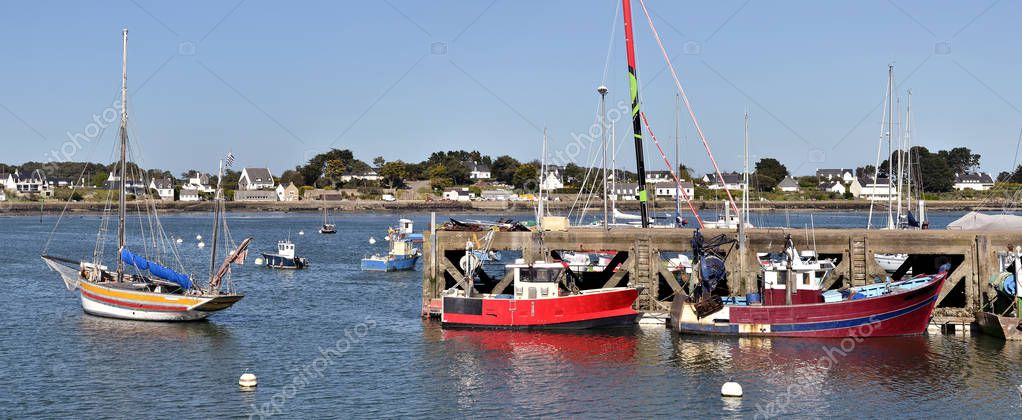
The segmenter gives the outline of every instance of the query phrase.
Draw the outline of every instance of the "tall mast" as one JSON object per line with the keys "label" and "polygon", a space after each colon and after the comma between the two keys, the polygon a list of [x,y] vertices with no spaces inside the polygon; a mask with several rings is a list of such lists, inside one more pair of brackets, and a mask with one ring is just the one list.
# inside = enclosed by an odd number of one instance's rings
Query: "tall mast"
{"label": "tall mast", "polygon": [[888,204],[888,229],[894,228],[893,213],[893,198],[890,193],[893,187],[892,180],[893,174],[893,163],[891,157],[893,151],[892,144],[893,121],[894,113],[893,84],[894,77],[893,74],[893,65],[889,65],[889,76],[888,99],[891,112],[888,121],[888,129],[887,133],[888,147],[888,188],[887,192]]}
{"label": "tall mast", "polygon": [[902,122],[902,115],[900,105],[900,94],[897,100],[897,113],[899,125],[899,147],[897,157],[897,219],[897,223],[901,223],[902,217],[902,201],[904,169],[903,165],[904,163],[903,155],[904,151],[904,140]]}
{"label": "tall mast", "polygon": [[744,116],[744,152],[743,163],[744,167],[743,176],[743,185],[742,208],[739,213],[738,222],[739,249],[740,253],[739,265],[741,281],[745,282],[746,246],[747,239],[745,229],[748,205],[748,191],[749,163],[748,159],[749,143],[749,114],[747,109]]}
{"label": "tall mast", "polygon": [[123,280],[124,265],[121,254],[125,248],[125,234],[126,212],[125,191],[126,173],[126,157],[128,136],[127,131],[127,47],[128,28],[122,30],[123,45],[122,50],[122,89],[120,135],[120,160],[119,162],[120,170],[118,208],[118,244],[117,267],[117,281]]}
{"label": "tall mast", "polygon": [[541,226],[542,224],[542,219],[544,215],[543,188],[546,176],[546,158],[547,136],[547,130],[545,127],[543,133],[543,138],[540,174],[539,193],[539,199],[537,207],[537,224]]}
{"label": "tall mast", "polygon": [[603,149],[603,214],[603,222],[604,228],[609,228],[608,209],[608,200],[609,196],[608,191],[607,169],[608,145],[606,132],[607,128],[606,123],[606,116],[605,97],[609,90],[606,86],[600,85],[597,90],[601,97],[600,112],[600,130]]}
{"label": "tall mast", "polygon": [[637,178],[637,191],[640,208],[641,225],[644,229],[649,226],[647,204],[646,178],[643,155],[643,142],[641,125],[639,100],[632,25],[631,9],[629,0],[622,0],[627,57],[631,100],[632,104],[632,120],[636,160]]}
{"label": "tall mast", "polygon": [[216,273],[216,260],[221,214],[221,189],[224,163],[221,159],[218,168],[217,186],[214,195],[214,222],[212,236],[212,244],[210,260],[210,289],[213,286]]}
{"label": "tall mast", "polygon": [[906,164],[906,194],[905,192],[906,207],[907,211],[911,212],[913,198],[912,191],[912,179],[913,175],[911,149],[911,120],[912,116],[911,109],[911,99],[912,93],[910,88],[907,92],[907,107],[905,121],[905,135],[904,144]]}
{"label": "tall mast", "polygon": [[[676,170],[680,178],[681,165],[680,160],[680,95],[676,93],[675,108],[675,140],[676,144],[675,151]],[[675,199],[676,208],[675,219],[675,223],[680,225],[680,207],[681,187],[680,182],[676,184]]]}
{"label": "tall mast", "polygon": [[611,215],[612,223],[616,224],[616,202],[617,198],[616,181],[617,177],[616,168],[616,120],[611,121],[611,148],[612,172],[611,189],[614,195],[614,208]]}

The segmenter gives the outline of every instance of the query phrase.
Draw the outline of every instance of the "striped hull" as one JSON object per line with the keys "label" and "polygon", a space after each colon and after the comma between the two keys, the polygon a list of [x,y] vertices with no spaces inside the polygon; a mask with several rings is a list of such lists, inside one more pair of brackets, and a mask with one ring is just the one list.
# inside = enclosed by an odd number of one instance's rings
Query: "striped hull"
{"label": "striped hull", "polygon": [[193,321],[203,319],[214,313],[228,308],[241,299],[243,295],[197,296],[188,296],[126,290],[83,281],[79,285],[79,292],[83,310],[90,315],[132,320],[155,321]]}
{"label": "striped hull", "polygon": [[926,328],[946,276],[940,275],[924,285],[915,289],[871,298],[828,303],[797,305],[728,305],[719,311],[701,318],[697,317],[693,304],[679,300],[672,305],[670,326],[677,332],[693,334],[836,338],[849,337],[879,337],[923,334]]}

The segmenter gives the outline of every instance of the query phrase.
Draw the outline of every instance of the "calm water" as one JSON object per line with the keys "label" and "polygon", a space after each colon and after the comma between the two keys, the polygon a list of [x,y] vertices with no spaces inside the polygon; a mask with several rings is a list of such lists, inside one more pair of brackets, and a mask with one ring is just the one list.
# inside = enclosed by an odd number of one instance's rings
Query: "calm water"
{"label": "calm water", "polygon": [[[368,237],[381,239],[397,215],[339,215],[337,236],[316,235],[317,215],[235,215],[231,218],[234,237],[254,236],[254,250],[269,250],[289,233],[313,266],[300,272],[274,271],[248,264],[236,272],[235,283],[247,296],[237,306],[204,322],[183,324],[137,323],[84,316],[77,298],[37,259],[56,218],[20,217],[0,218],[3,305],[0,314],[3,336],[0,348],[0,417],[244,417],[275,413],[287,418],[465,417],[469,416],[620,417],[684,416],[747,417],[774,415],[864,417],[930,417],[1015,418],[1022,406],[1016,386],[1022,383],[1022,345],[978,337],[933,336],[855,341],[676,337],[661,327],[585,334],[445,331],[420,319],[420,272],[372,274],[358,272],[358,258],[386,248],[383,240],[370,247]],[[49,249],[52,254],[77,257],[90,252],[99,218],[75,216],[64,220]],[[163,217],[167,232],[187,238],[180,251],[196,274],[203,271],[209,251],[196,248],[195,234],[208,236],[209,220],[196,216]],[[862,226],[864,214],[827,213],[814,217],[816,226]],[[731,377],[744,386],[746,397],[736,402],[719,398],[720,385]],[[258,374],[260,386],[253,392],[239,392],[237,379],[246,369]],[[809,223],[803,214],[770,214],[776,225]],[[935,228],[958,216],[932,214]],[[414,215],[418,228],[425,228],[428,215]]]}

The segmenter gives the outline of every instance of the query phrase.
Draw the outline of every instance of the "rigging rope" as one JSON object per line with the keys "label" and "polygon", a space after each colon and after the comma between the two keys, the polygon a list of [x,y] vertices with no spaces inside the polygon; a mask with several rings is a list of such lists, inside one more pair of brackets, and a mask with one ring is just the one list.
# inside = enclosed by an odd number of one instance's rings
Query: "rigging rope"
{"label": "rigging rope", "polygon": [[731,206],[738,215],[739,211],[736,203],[730,192],[726,187],[726,183],[721,173],[718,165],[712,153],[708,142],[700,125],[689,100],[682,86],[668,54],[663,45],[662,41],[643,0],[639,0],[645,16],[652,32],[662,53],[674,81],[677,89],[683,100],[693,123],[702,142],[709,158],[713,166],[718,179],[725,191]]}
{"label": "rigging rope", "polygon": [[639,112],[652,140],[656,146],[668,169],[671,173],[679,190],[684,198],[697,221],[700,228],[705,227],[702,220],[696,211],[684,188],[681,183],[676,171],[672,168],[671,164],[664,153],[651,128],[649,125],[647,118],[644,112]]}

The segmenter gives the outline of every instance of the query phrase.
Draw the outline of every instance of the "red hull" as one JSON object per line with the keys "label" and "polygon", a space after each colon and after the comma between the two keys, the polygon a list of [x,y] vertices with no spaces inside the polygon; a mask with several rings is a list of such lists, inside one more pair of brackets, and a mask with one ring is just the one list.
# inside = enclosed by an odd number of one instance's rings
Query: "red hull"
{"label": "red hull", "polygon": [[796,305],[775,305],[727,306],[725,310],[700,319],[696,319],[689,303],[679,301],[673,305],[671,327],[682,333],[736,335],[837,338],[844,337],[877,337],[921,334],[925,331],[946,276],[942,274],[934,277],[932,281],[916,289],[872,298],[837,302]]}
{"label": "red hull", "polygon": [[509,328],[532,329],[578,329],[626,325],[635,324],[640,314],[631,308],[638,295],[638,289],[622,289],[611,291],[544,299],[512,299],[444,297],[442,321],[442,325],[447,328]]}

